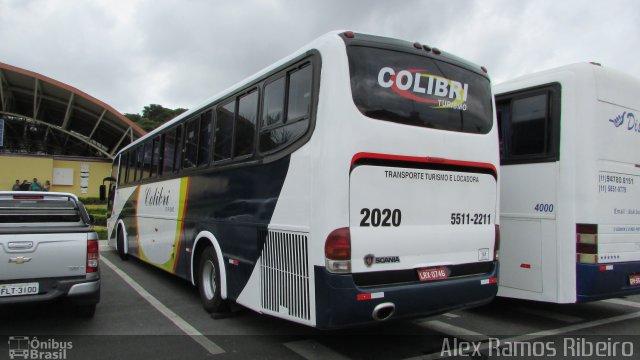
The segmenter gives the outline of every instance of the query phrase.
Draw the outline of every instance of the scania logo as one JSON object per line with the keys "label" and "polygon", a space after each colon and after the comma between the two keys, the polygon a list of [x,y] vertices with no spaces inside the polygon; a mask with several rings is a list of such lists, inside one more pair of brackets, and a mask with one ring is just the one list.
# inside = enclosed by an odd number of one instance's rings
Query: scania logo
{"label": "scania logo", "polygon": [[364,257],[364,261],[366,266],[369,267],[373,264],[375,258],[374,255],[370,254],[369,254]]}
{"label": "scania logo", "polygon": [[373,264],[392,263],[398,263],[401,261],[400,260],[399,256],[394,256],[376,257],[372,254],[369,254],[364,257],[364,262],[367,267],[371,267]]}

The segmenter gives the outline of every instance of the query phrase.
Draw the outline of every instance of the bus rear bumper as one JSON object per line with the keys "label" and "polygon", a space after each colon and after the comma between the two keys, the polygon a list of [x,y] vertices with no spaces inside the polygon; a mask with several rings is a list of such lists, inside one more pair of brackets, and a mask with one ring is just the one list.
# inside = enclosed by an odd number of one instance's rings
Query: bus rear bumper
{"label": "bus rear bumper", "polygon": [[316,266],[315,271],[316,297],[316,328],[327,329],[369,324],[379,322],[373,318],[374,309],[380,304],[393,304],[395,310],[388,320],[435,315],[458,309],[474,307],[484,305],[492,301],[497,292],[497,279],[498,267],[497,262],[492,273],[434,282],[409,283],[370,287],[358,287],[354,282],[351,274],[344,275],[329,273],[324,267]]}
{"label": "bus rear bumper", "polygon": [[640,294],[640,285],[630,285],[630,279],[633,274],[640,275],[640,262],[628,262],[626,263],[600,264],[577,264],[576,272],[577,290],[577,302],[585,302],[630,295]]}

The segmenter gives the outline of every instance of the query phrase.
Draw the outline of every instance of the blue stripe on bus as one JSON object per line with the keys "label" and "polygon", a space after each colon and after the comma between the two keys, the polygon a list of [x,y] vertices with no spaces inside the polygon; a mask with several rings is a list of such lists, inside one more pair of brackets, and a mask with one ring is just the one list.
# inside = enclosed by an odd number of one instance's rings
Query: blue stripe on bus
{"label": "blue stripe on bus", "polygon": [[[628,262],[626,263],[602,264],[582,264],[578,263],[576,266],[577,302],[586,302],[627,295],[640,294],[640,286],[631,286],[629,280],[629,274],[640,274],[640,262]],[[600,270],[604,266],[612,266],[612,270]]]}
{"label": "blue stripe on bus", "polygon": [[[325,267],[315,266],[316,314],[316,327],[323,329],[337,328],[374,322],[372,313],[376,305],[388,302],[395,304],[395,312],[391,319],[405,318],[434,315],[443,313],[457,309],[483,305],[492,301],[497,292],[497,282],[493,283],[486,280],[496,277],[498,272],[498,264],[494,262],[495,266],[490,274],[477,275],[443,281],[394,284],[364,288],[356,286],[351,274],[340,275],[327,272]],[[378,294],[383,292],[383,297],[374,297],[370,300],[362,301],[357,298],[370,293]]]}

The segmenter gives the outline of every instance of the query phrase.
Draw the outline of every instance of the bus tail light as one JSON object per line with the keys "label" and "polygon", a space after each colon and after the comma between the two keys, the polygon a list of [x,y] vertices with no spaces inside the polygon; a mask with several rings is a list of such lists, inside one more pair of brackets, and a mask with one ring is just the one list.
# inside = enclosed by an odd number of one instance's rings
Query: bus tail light
{"label": "bus tail light", "polygon": [[347,273],[351,271],[351,253],[350,232],[348,227],[333,230],[328,236],[325,243],[325,261],[326,267],[329,272],[340,273]]}
{"label": "bus tail light", "polygon": [[98,271],[99,259],[99,244],[97,236],[95,233],[91,233],[89,237],[87,244],[87,250],[86,273],[94,273]]}
{"label": "bus tail light", "polygon": [[499,260],[500,240],[500,228],[498,224],[495,224],[495,228],[494,247],[494,261],[495,261]]}
{"label": "bus tail light", "polygon": [[576,253],[578,263],[588,263],[593,264],[598,263],[598,237],[597,235],[598,231],[597,224],[576,224]]}

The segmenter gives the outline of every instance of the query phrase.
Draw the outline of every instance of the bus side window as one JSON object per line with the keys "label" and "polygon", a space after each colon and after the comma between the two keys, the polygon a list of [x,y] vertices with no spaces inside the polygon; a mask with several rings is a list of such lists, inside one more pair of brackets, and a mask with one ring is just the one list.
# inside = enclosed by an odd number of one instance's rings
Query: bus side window
{"label": "bus side window", "polygon": [[154,177],[159,175],[160,165],[160,154],[161,154],[160,150],[161,140],[160,136],[156,136],[153,140],[152,157],[151,168],[150,177]]}
{"label": "bus side window", "polygon": [[135,181],[136,159],[136,150],[135,148],[133,149],[128,151],[128,169],[126,177],[126,183],[129,184],[133,183]]}
{"label": "bus side window", "polygon": [[139,146],[137,149],[136,154],[137,159],[136,160],[136,176],[135,181],[140,181],[143,177],[143,159],[144,155],[143,146]]}
{"label": "bus side window", "polygon": [[311,66],[308,65],[290,74],[288,94],[287,123],[295,121],[299,119],[308,118],[310,109],[311,93],[311,85],[312,79]]}
{"label": "bus side window", "polygon": [[506,153],[507,149],[507,140],[504,136],[505,132],[507,135],[509,132],[508,128],[510,121],[510,103],[506,102],[496,104],[497,122],[499,137],[499,143],[500,159],[502,160]]}
{"label": "bus side window", "polygon": [[496,97],[496,107],[500,144],[500,158],[502,164],[529,163],[555,161],[559,159],[560,123],[560,84],[550,84],[540,88],[527,89],[520,92]]}
{"label": "bus side window", "polygon": [[225,105],[217,108],[216,122],[214,138],[214,161],[219,161],[231,158],[233,135],[233,126],[235,110],[235,101],[231,101]]}
{"label": "bus side window", "polygon": [[165,134],[164,148],[164,152],[162,166],[162,173],[166,175],[171,174],[173,170],[175,151],[175,129]]}
{"label": "bus side window", "polygon": [[184,158],[183,168],[188,168],[195,167],[197,164],[198,149],[199,125],[199,117],[189,120],[186,127],[185,135]]}
{"label": "bus side window", "polygon": [[514,100],[512,104],[511,121],[511,134],[510,138],[511,146],[511,154],[515,156],[522,155],[539,154],[544,153],[546,149],[547,111],[547,98],[546,93],[534,96]]}
{"label": "bus side window", "polygon": [[176,172],[180,170],[182,165],[183,149],[182,142],[183,144],[183,135],[182,137],[183,130],[182,132],[183,126],[181,125],[176,128],[175,149],[175,154],[174,171],[177,171]]}
{"label": "bus side window", "polygon": [[312,68],[310,64],[306,64],[301,67],[289,72],[285,81],[280,81],[286,78],[279,79],[266,85],[264,93],[264,107],[262,123],[260,134],[260,152],[270,152],[282,148],[294,142],[303,136],[309,127],[310,109],[312,89]]}
{"label": "bus side window", "polygon": [[127,176],[126,175],[128,167],[128,156],[129,154],[130,153],[126,152],[121,154],[120,159],[120,164],[118,172],[118,185],[121,186],[125,184]]}
{"label": "bus side window", "polygon": [[212,139],[211,135],[213,123],[212,118],[213,118],[213,114],[211,110],[209,110],[202,115],[200,120],[200,124],[198,155],[198,166],[207,165],[210,160],[210,151]]}
{"label": "bus side window", "polygon": [[252,91],[252,92],[244,96],[239,99],[238,112],[236,118],[234,156],[238,156],[249,155],[253,153],[257,117],[258,95],[258,91]]}
{"label": "bus side window", "polygon": [[151,169],[152,147],[152,143],[151,141],[147,141],[144,145],[143,166],[142,179],[146,179],[149,178]]}
{"label": "bus side window", "polygon": [[273,125],[283,123],[284,119],[284,100],[285,78],[284,76],[266,85],[264,93],[264,107],[262,117],[261,128],[264,129]]}

